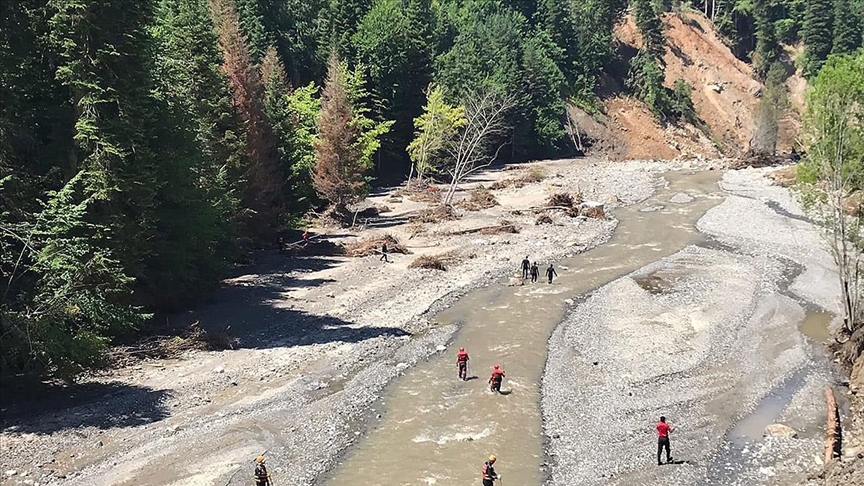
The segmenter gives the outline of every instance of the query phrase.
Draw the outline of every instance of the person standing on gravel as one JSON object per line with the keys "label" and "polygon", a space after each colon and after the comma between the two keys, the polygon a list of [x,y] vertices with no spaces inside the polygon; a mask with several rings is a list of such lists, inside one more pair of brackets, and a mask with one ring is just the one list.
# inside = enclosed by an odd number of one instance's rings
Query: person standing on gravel
{"label": "person standing on gravel", "polygon": [[495,481],[501,479],[501,475],[497,474],[494,469],[494,465],[498,458],[494,455],[490,455],[488,461],[485,462],[482,471],[482,482],[483,486],[493,486]]}
{"label": "person standing on gravel", "polygon": [[534,262],[530,269],[531,282],[536,283],[539,277],[539,267],[537,263],[538,262]]}
{"label": "person standing on gravel", "polygon": [[464,381],[467,380],[467,363],[470,358],[467,352],[464,347],[459,350],[457,354],[457,363],[459,378]]}
{"label": "person standing on gravel", "polygon": [[500,369],[499,364],[495,363],[492,373],[489,380],[490,390],[496,393],[500,393],[503,380],[505,376],[504,370]]}
{"label": "person standing on gravel", "polygon": [[253,480],[254,479],[256,486],[271,486],[270,475],[266,468],[265,463],[265,458],[263,455],[257,457],[255,461],[256,464],[254,476]]}
{"label": "person standing on gravel", "polygon": [[526,256],[521,263],[522,275],[522,279],[526,279],[529,277],[530,261],[528,257],[529,256]]}
{"label": "person standing on gravel", "polygon": [[381,248],[382,255],[379,261],[384,261],[385,263],[389,263],[388,257],[387,255],[388,251],[387,244],[386,242],[383,242]]}
{"label": "person standing on gravel", "polygon": [[557,274],[553,266],[553,264],[550,264],[546,271],[546,275],[548,279],[548,283],[551,284],[553,280],[553,277],[557,277]]}
{"label": "person standing on gravel", "polygon": [[669,433],[673,432],[675,430],[667,424],[665,416],[661,416],[660,421],[656,426],[658,433],[657,462],[658,465],[662,465],[661,458],[661,453],[665,448],[666,456],[666,460],[667,464],[672,462],[670,447]]}

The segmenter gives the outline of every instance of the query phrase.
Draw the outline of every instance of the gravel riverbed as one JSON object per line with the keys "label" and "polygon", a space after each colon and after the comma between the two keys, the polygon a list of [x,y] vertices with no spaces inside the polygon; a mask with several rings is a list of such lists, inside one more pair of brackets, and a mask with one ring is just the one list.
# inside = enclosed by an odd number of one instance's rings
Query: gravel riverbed
{"label": "gravel riverbed", "polygon": [[[805,317],[805,308],[816,305],[833,312],[837,310],[834,268],[816,227],[808,222],[787,190],[770,185],[762,168],[726,172],[721,185],[728,198],[701,218],[696,227],[710,239],[703,245],[694,245],[603,287],[574,308],[549,341],[549,356],[543,382],[543,413],[551,466],[550,485],[581,484],[796,484],[819,469],[824,424],[822,390],[834,378],[820,347],[807,340],[797,327]],[[664,414],[677,430],[670,436],[675,464],[657,467],[655,422]],[[798,438],[762,437],[764,427],[777,421],[796,429]]]}
{"label": "gravel riverbed", "polygon": [[[212,304],[175,318],[218,330],[229,328],[242,339],[239,349],[217,352],[191,352],[179,359],[153,360],[84,380],[60,393],[53,403],[34,410],[26,400],[4,411],[0,470],[16,472],[4,477],[4,484],[161,485],[246,484],[253,457],[266,451],[273,476],[289,484],[312,484],[376,419],[375,403],[387,382],[415,363],[444,350],[457,327],[437,325],[432,317],[461,295],[482,285],[501,285],[526,254],[542,263],[587,250],[609,239],[616,222],[553,215],[554,225],[537,225],[531,208],[541,206],[551,193],[580,190],[587,198],[612,206],[632,203],[650,196],[664,171],[694,167],[690,162],[633,162],[625,164],[583,160],[534,163],[547,173],[544,181],[493,191],[501,205],[482,211],[465,213],[460,220],[428,224],[417,237],[408,225],[366,229],[348,238],[365,238],[388,231],[407,243],[413,255],[390,255],[396,263],[385,265],[376,258],[307,257],[288,260],[274,253],[226,281]],[[462,258],[446,272],[406,268],[416,256],[456,251]],[[451,236],[454,231],[507,218],[518,226],[519,234]],[[410,202],[394,203],[386,194],[376,198],[396,215],[417,207]],[[511,171],[492,171],[478,175],[476,185],[511,177]]]}

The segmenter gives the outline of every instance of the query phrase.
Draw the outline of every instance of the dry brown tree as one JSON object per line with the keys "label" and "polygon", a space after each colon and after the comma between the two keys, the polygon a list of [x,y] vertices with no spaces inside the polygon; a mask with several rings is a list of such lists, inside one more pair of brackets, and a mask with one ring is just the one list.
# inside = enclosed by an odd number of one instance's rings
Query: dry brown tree
{"label": "dry brown tree", "polygon": [[318,139],[315,145],[316,161],[313,172],[313,183],[317,192],[332,204],[335,211],[344,212],[347,205],[354,202],[361,196],[365,183],[366,168],[361,159],[361,150],[357,143],[361,130],[353,123],[354,113],[344,72],[336,55],[330,57],[327,76],[321,98],[321,111],[317,121]]}

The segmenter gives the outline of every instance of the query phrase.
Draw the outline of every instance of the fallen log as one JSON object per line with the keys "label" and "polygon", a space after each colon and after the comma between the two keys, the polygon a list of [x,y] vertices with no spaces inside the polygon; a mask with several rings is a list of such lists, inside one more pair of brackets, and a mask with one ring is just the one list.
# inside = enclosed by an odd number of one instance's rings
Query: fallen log
{"label": "fallen log", "polygon": [[512,223],[506,223],[508,224],[503,224],[473,228],[457,231],[450,232],[447,234],[455,236],[479,233],[487,234],[506,233],[517,233],[518,231]]}
{"label": "fallen log", "polygon": [[824,454],[824,461],[825,467],[836,458],[840,458],[842,436],[839,413],[832,387],[825,388],[825,394],[827,406],[827,425]]}

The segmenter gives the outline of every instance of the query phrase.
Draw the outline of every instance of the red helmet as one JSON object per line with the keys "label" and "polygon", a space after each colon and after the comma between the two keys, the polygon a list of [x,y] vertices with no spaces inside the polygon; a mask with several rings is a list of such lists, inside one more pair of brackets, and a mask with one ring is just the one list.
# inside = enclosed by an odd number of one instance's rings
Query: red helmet
{"label": "red helmet", "polygon": [[494,366],[494,369],[499,369],[499,364],[496,363]]}
{"label": "red helmet", "polygon": [[461,350],[459,351],[465,351],[464,347],[463,347],[459,349]]}

